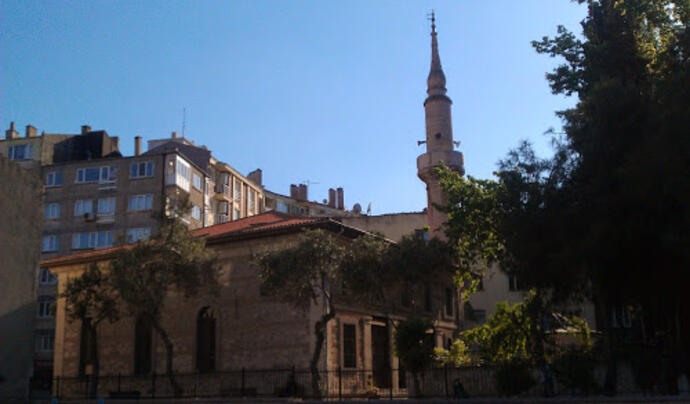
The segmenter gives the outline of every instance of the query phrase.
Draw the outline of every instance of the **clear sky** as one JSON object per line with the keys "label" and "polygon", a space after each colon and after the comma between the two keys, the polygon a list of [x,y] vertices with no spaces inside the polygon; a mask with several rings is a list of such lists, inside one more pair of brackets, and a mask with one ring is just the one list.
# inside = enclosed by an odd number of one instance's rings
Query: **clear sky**
{"label": "clear sky", "polygon": [[3,0],[0,4],[0,122],[5,130],[14,120],[21,134],[28,123],[47,133],[77,133],[83,123],[120,137],[121,152],[131,156],[134,136],[141,135],[147,140],[169,136],[171,131],[181,131],[183,111],[186,107],[186,138],[208,146],[216,157],[246,174],[257,167],[263,169],[266,188],[287,195],[291,183],[310,181],[309,199],[326,199],[328,187],[344,187],[346,205],[371,203],[373,214],[420,210],[426,206],[425,185],[416,177],[416,157],[425,150],[416,143],[425,138],[423,101],[430,60],[429,10],[436,9],[440,54],[453,107],[454,137],[461,142],[467,173],[476,177],[490,178],[498,160],[523,139],[530,139],[543,155],[549,152],[546,129],[561,126],[554,113],[575,101],[552,95],[543,75],[558,62],[533,51],[529,41],[554,35],[559,23],[578,33],[587,9],[568,0],[337,1],[51,1]]}

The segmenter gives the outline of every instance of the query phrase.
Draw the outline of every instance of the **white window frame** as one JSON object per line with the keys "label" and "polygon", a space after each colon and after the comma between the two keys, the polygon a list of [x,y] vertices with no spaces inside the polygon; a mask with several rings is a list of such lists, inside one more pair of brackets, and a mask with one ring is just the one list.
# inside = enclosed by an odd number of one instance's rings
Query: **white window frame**
{"label": "white window frame", "polygon": [[45,186],[48,187],[55,187],[63,185],[63,176],[62,172],[58,171],[54,171],[52,172],[48,172],[46,175],[46,179]]}
{"label": "white window frame", "polygon": [[189,192],[190,183],[191,175],[191,166],[189,163],[179,156],[176,156],[175,173],[175,184],[182,189]]}
{"label": "white window frame", "polygon": [[56,299],[52,296],[39,296],[37,308],[37,318],[53,318],[54,316],[51,310],[51,306]]}
{"label": "white window frame", "polygon": [[50,352],[54,351],[54,335],[48,334],[36,334],[36,344],[35,348],[37,352]]}
{"label": "white window frame", "polygon": [[[114,182],[117,178],[117,170],[115,166],[101,166],[97,167],[86,167],[77,169],[75,177],[75,183],[107,183]],[[96,179],[87,180],[86,177],[87,170],[97,170],[98,172]]]}
{"label": "white window frame", "polygon": [[256,203],[256,194],[254,190],[249,189],[248,192],[248,210],[251,214],[255,213]]}
{"label": "white window frame", "polygon": [[93,209],[94,201],[89,199],[90,200],[79,200],[75,201],[74,210],[74,216],[84,216],[82,215],[93,213]]}
{"label": "white window frame", "polygon": [[45,219],[49,220],[56,219],[60,218],[61,214],[61,208],[60,203],[49,203],[45,205]]}
{"label": "white window frame", "polygon": [[202,217],[202,212],[200,207],[196,205],[192,205],[191,214],[192,218],[193,218],[200,221]]}
{"label": "white window frame", "polygon": [[106,198],[98,199],[96,211],[99,216],[110,216],[114,215],[116,206],[116,201],[114,197]]}
{"label": "white window frame", "polygon": [[[99,231],[97,232],[89,232],[73,233],[72,238],[72,249],[78,250],[79,249],[99,249],[113,247],[113,231]],[[85,239],[87,244],[82,243]]]}
{"label": "white window frame", "polygon": [[[8,159],[13,160],[29,160],[33,159],[33,144],[18,144],[9,146],[8,151]],[[21,159],[17,157],[18,151],[21,147],[23,151]]]}
{"label": "white window frame", "polygon": [[49,252],[58,251],[59,249],[59,236],[57,235],[47,235],[42,237],[42,252]]}
{"label": "white window frame", "polygon": [[148,240],[150,236],[150,228],[132,228],[127,230],[126,235],[126,239],[128,243],[133,243],[135,242]]}
{"label": "white window frame", "polygon": [[202,191],[202,177],[198,174],[196,172],[192,172],[192,186],[196,189],[200,191]]}
{"label": "white window frame", "polygon": [[57,283],[57,277],[47,268],[40,268],[39,279],[39,284],[44,285],[52,285]]}
{"label": "white window frame", "polygon": [[151,210],[153,205],[153,194],[139,194],[137,195],[133,195],[129,197],[128,202],[128,211],[133,212]]}
{"label": "white window frame", "polygon": [[233,177],[233,198],[238,201],[241,200],[242,192],[242,183],[237,177]]}
{"label": "white window frame", "polygon": [[[129,177],[130,179],[145,178],[153,177],[154,173],[154,169],[155,167],[154,162],[150,161],[143,161],[141,162],[135,162],[130,164],[130,168]],[[143,175],[141,172],[143,167]]]}

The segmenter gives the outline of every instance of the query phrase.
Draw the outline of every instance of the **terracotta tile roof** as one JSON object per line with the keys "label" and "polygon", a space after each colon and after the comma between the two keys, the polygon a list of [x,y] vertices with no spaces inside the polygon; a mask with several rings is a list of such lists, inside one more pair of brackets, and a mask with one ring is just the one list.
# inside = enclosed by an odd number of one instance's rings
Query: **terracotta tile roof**
{"label": "terracotta tile roof", "polygon": [[298,217],[276,212],[266,212],[261,214],[252,216],[234,221],[223,223],[195,230],[194,234],[198,236],[203,236],[212,237],[222,235],[254,232],[302,225],[323,221],[324,218]]}
{"label": "terracotta tile roof", "polygon": [[[205,236],[209,238],[226,235],[242,235],[262,231],[268,231],[300,226],[302,225],[324,221],[324,218],[316,218],[298,217],[276,212],[267,212],[264,213],[229,222],[198,229],[193,231],[193,234],[197,236]],[[92,250],[42,260],[40,265],[47,266],[87,262],[97,259],[101,260],[113,258],[115,253],[119,250],[125,248],[131,248],[137,244],[133,243],[104,249]]]}

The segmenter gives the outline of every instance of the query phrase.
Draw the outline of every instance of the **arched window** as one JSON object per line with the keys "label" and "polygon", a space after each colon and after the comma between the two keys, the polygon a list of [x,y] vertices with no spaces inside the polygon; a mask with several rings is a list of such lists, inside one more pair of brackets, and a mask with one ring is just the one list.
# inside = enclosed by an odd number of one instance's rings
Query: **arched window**
{"label": "arched window", "polygon": [[91,318],[87,317],[82,320],[81,326],[80,341],[79,372],[80,377],[91,373],[88,368],[94,364],[95,360],[94,332],[95,332],[91,323]]}
{"label": "arched window", "polygon": [[147,374],[151,372],[152,340],[152,325],[150,319],[142,316],[137,319],[135,327],[135,346],[134,370],[135,374]]}
{"label": "arched window", "polygon": [[208,306],[200,310],[197,317],[197,370],[200,372],[210,372],[215,370],[215,351],[216,343],[215,338],[216,320],[214,311]]}

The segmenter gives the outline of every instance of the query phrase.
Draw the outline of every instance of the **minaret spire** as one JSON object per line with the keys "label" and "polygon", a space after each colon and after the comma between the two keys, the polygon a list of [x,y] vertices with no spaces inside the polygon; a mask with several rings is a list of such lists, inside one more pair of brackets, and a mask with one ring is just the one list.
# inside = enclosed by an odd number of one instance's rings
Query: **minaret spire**
{"label": "minaret spire", "polygon": [[446,85],[446,79],[442,68],[438,49],[438,45],[434,11],[432,9],[431,18],[431,62],[430,71],[427,80],[427,95],[444,95],[446,92],[445,83]]}
{"label": "minaret spire", "polygon": [[427,82],[427,97],[424,103],[426,127],[426,140],[418,143],[426,145],[426,152],[417,158],[418,177],[427,184],[427,207],[428,223],[431,228],[431,235],[435,237],[444,238],[445,236],[441,228],[447,217],[443,212],[436,208],[437,205],[443,206],[447,204],[447,198],[441,189],[439,180],[434,171],[442,162],[447,166],[464,175],[464,162],[462,153],[453,149],[456,143],[453,139],[451,112],[452,101],[446,94],[446,79],[442,68],[439,54],[436,27],[435,14],[433,10],[430,17],[431,23],[431,64]]}

